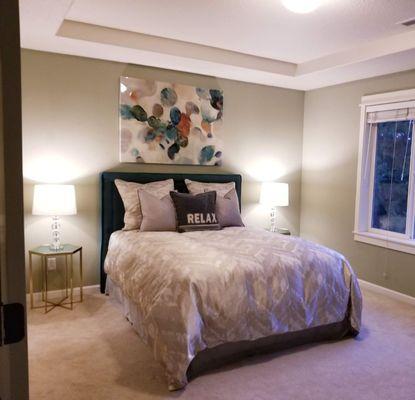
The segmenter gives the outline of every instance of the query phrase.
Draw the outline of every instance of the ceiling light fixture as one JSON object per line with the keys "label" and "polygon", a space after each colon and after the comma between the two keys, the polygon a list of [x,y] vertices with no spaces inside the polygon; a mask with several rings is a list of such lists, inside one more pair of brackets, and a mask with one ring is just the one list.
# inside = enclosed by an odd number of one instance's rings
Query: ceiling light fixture
{"label": "ceiling light fixture", "polygon": [[309,13],[315,10],[320,6],[321,2],[321,0],[282,0],[282,4],[289,10],[296,13]]}

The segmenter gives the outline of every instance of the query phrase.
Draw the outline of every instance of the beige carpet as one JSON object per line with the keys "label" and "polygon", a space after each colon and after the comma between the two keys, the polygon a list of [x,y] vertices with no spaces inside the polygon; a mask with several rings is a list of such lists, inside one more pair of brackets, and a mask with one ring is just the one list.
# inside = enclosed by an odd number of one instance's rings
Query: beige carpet
{"label": "beige carpet", "polygon": [[364,292],[364,328],[358,338],[303,347],[271,355],[252,358],[206,374],[193,380],[184,391],[168,393],[162,368],[152,359],[152,355],[109,299],[99,294],[87,295],[83,304],[77,304],[73,312],[57,308],[45,316],[39,309],[29,313],[30,386],[31,400],[104,399],[162,399],[173,398],[203,400],[209,399],[266,400],[290,399],[299,400],[342,400],[415,399],[415,307],[379,296],[370,292]]}

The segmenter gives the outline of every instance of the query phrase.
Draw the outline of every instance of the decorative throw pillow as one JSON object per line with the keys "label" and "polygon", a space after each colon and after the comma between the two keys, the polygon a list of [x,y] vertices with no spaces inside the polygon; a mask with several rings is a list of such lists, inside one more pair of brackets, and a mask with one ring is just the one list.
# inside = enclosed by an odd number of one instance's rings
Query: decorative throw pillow
{"label": "decorative throw pillow", "polygon": [[235,189],[231,189],[224,197],[218,195],[216,199],[216,208],[215,210],[218,221],[221,227],[239,226],[242,227],[244,226],[239,210],[239,200]]}
{"label": "decorative throw pillow", "polygon": [[173,201],[175,207],[177,220],[177,227],[179,232],[185,232],[199,230],[216,230],[221,229],[215,213],[216,191],[212,191],[194,195],[182,193],[170,192],[170,195]]}
{"label": "decorative throw pillow", "polygon": [[115,184],[119,192],[123,202],[125,210],[124,219],[124,226],[123,230],[128,230],[139,229],[142,221],[142,215],[139,197],[137,191],[139,188],[144,188],[159,199],[169,194],[174,188],[174,183],[173,179],[169,179],[162,181],[157,181],[144,184],[133,182],[129,182],[118,179],[115,179]]}
{"label": "decorative throw pillow", "polygon": [[185,183],[190,194],[194,194],[193,195],[209,191],[217,191],[218,195],[224,197],[230,190],[235,189],[235,182],[219,183],[208,183],[189,180],[185,178]]}
{"label": "decorative throw pillow", "polygon": [[140,227],[140,231],[176,231],[176,213],[173,202],[169,194],[160,199],[153,195],[145,189],[139,189],[138,194],[140,201],[143,219]]}

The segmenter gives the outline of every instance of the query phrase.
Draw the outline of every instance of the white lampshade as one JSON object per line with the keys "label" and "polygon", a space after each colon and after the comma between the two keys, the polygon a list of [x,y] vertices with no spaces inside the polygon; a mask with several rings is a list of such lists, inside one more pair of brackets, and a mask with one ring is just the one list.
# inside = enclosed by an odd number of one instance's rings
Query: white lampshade
{"label": "white lampshade", "polygon": [[77,213],[75,190],[73,185],[40,184],[39,184],[34,186],[34,192],[32,214],[35,215],[59,216],[68,215],[73,215]]}
{"label": "white lampshade", "polygon": [[269,182],[262,183],[260,198],[260,203],[271,207],[278,206],[289,206],[289,187],[287,183]]}

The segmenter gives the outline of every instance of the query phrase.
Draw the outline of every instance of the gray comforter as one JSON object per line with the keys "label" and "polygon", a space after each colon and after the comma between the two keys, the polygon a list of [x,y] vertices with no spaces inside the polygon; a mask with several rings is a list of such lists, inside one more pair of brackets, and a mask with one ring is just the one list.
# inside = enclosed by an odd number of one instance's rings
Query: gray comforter
{"label": "gray comforter", "polygon": [[228,228],[218,231],[200,231],[191,233],[119,231],[112,234],[104,268],[114,283],[120,287],[125,295],[136,304],[141,324],[140,333],[144,341],[152,348],[155,358],[164,365],[170,390],[183,387],[187,384],[186,371],[190,363],[198,352],[227,342],[256,339],[279,333],[291,332],[341,321],[347,316],[353,329],[359,332],[361,320],[361,295],[356,276],[344,256],[330,249],[296,237],[285,236],[258,229],[246,228]]}

